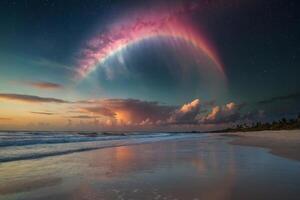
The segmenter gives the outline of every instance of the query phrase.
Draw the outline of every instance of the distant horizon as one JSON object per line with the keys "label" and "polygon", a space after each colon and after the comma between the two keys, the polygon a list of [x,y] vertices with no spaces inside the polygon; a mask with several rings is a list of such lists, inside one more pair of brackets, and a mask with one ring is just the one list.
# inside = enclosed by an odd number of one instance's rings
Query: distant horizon
{"label": "distant horizon", "polygon": [[[138,132],[147,133],[212,133],[225,132],[248,131],[260,131],[271,130],[275,131],[288,130],[300,130],[300,114],[298,114],[297,117],[291,118],[286,118],[284,117],[279,120],[267,121],[261,122],[263,121],[259,121],[248,123],[232,124],[231,126],[225,127],[221,129],[203,130],[176,130],[172,131],[164,130],[99,130],[45,130],[28,130],[30,129],[24,130],[12,130],[14,129],[8,130],[1,130],[0,128],[0,132],[51,132],[55,132],[88,133],[121,133],[119,134],[126,133]],[[274,128],[270,127],[255,127],[259,125],[266,126],[266,125],[270,126],[275,123],[283,123],[281,127]],[[281,121],[286,120],[285,123]],[[292,126],[294,127],[287,127],[289,126],[293,125]]]}

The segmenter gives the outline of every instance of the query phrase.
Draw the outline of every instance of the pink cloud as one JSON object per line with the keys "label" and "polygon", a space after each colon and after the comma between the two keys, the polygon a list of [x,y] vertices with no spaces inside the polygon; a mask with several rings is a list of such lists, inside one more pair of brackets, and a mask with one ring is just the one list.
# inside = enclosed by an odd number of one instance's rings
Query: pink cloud
{"label": "pink cloud", "polygon": [[42,89],[61,89],[64,87],[60,84],[49,82],[45,82],[39,81],[41,82],[26,82],[24,83],[35,88]]}

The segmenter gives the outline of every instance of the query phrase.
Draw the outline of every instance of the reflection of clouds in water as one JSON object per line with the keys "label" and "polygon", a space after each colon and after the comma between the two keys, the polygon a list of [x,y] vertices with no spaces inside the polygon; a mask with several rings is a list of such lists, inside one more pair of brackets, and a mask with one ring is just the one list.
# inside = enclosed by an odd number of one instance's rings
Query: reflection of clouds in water
{"label": "reflection of clouds in water", "polygon": [[219,157],[216,159],[217,146],[213,145],[210,147],[214,150],[211,151],[212,153],[213,162],[209,163],[213,165],[208,166],[204,166],[206,162],[204,162],[201,160],[197,160],[193,163],[195,164],[197,169],[202,175],[209,171],[209,170],[213,170],[214,176],[217,178],[213,180],[213,181],[206,185],[204,190],[202,190],[203,192],[199,194],[199,199],[220,200],[224,200],[231,199],[232,197],[232,191],[235,185],[236,177],[236,169],[234,157],[234,150],[233,148],[229,146],[228,150],[228,154],[226,157],[227,161],[228,161],[226,165],[223,165],[217,161],[221,160],[219,158]]}
{"label": "reflection of clouds in water", "polygon": [[202,174],[206,172],[207,170],[207,168],[205,164],[202,160],[198,159],[195,159],[193,162],[192,160],[193,166],[194,164],[199,174]]}
{"label": "reflection of clouds in water", "polygon": [[[179,142],[157,143],[153,145],[142,145],[123,147],[119,147],[111,149],[112,155],[108,160],[107,173],[104,175],[107,177],[124,180],[130,180],[134,186],[137,183],[131,180],[131,176],[139,174],[147,180],[147,176],[151,176],[150,181],[153,184],[167,184],[157,189],[159,190],[151,195],[158,196],[164,194],[169,194],[170,197],[185,196],[190,196],[185,192],[194,188],[199,189],[195,195],[201,199],[230,199],[233,187],[235,183],[235,172],[234,149],[223,146],[219,144],[201,142],[197,141],[183,141]],[[179,177],[183,183],[187,182],[191,185],[180,186],[176,191],[169,186],[174,184]],[[203,176],[207,177],[202,180],[198,179]],[[139,188],[144,195],[143,189]],[[219,156],[227,156],[222,158]],[[144,183],[139,186],[144,186]],[[103,179],[99,177],[97,179]],[[147,186],[151,187],[151,184]],[[123,190],[123,195],[125,195]]]}
{"label": "reflection of clouds in water", "polygon": [[47,187],[53,186],[61,183],[62,181],[62,179],[61,178],[53,177],[44,177],[40,178],[35,178],[31,180],[22,180],[14,181],[9,183],[9,181],[4,184],[0,183],[0,195],[4,195],[18,193],[27,192],[38,189],[42,188]]}
{"label": "reflection of clouds in water", "polygon": [[115,149],[115,159],[122,162],[122,161],[124,162],[128,162],[126,163],[130,162],[130,160],[134,159],[134,154],[137,152],[135,152],[129,147],[130,148],[126,147],[118,147],[116,148]]}
{"label": "reflection of clouds in water", "polygon": [[[21,165],[36,170],[19,173],[21,167],[15,167],[16,172],[30,183],[28,177],[40,176],[44,177],[49,174],[62,176],[62,184],[54,185],[45,189],[45,193],[37,189],[24,194],[24,200],[34,196],[65,199],[145,199],[145,196],[149,199],[196,199],[222,200],[237,199],[252,199],[252,191],[256,191],[255,195],[261,197],[274,197],[281,197],[289,186],[281,185],[281,190],[275,190],[266,194],[266,189],[278,184],[272,180],[278,180],[278,174],[272,174],[272,170],[285,169],[287,165],[293,171],[285,171],[288,180],[292,180],[295,173],[299,172],[299,166],[290,161],[271,156],[260,149],[247,148],[228,145],[223,138],[207,137],[200,139],[177,140],[138,145],[110,148],[82,153],[61,156],[25,162],[29,165]],[[264,178],[260,179],[260,173],[264,172]],[[300,183],[298,179],[294,179],[295,183]],[[259,157],[259,162],[252,161]],[[255,184],[260,181],[260,186]]]}
{"label": "reflection of clouds in water", "polygon": [[[234,152],[232,148],[227,147],[224,155],[224,146],[210,141],[192,140],[178,141],[159,142],[152,144],[137,145],[103,149],[96,151],[92,151],[81,154],[75,154],[61,157],[60,162],[55,165],[49,161],[46,167],[48,158],[43,162],[35,162],[39,168],[46,170],[50,173],[54,174],[61,170],[61,174],[68,178],[63,182],[65,190],[67,188],[72,191],[70,199],[110,199],[126,198],[138,199],[142,196],[147,196],[153,199],[157,197],[171,199],[197,198],[204,199],[229,199],[235,178]],[[27,166],[24,170],[18,170],[20,174],[33,173],[25,169],[31,169]],[[227,155],[226,158],[219,157]],[[64,191],[64,189],[57,189],[60,191]]]}
{"label": "reflection of clouds in water", "polygon": [[98,195],[96,191],[94,189],[89,182],[83,181],[82,180],[72,194],[70,199],[78,200],[82,199],[82,194],[84,194],[85,199],[96,199]]}

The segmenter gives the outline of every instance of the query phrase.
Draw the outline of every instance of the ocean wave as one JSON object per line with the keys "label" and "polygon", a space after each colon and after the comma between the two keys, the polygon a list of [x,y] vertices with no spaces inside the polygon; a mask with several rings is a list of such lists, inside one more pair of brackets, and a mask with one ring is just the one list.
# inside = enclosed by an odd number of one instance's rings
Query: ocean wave
{"label": "ocean wave", "polygon": [[114,135],[102,134],[93,134],[89,133],[85,134],[80,134],[58,133],[48,133],[40,132],[42,133],[34,132],[28,132],[24,133],[0,133],[0,147],[17,146],[35,145],[44,144],[51,144],[68,143],[72,143],[96,141],[118,140],[134,138],[138,138],[161,137],[173,135],[168,133],[148,134],[127,134],[129,135],[121,134]]}
{"label": "ocean wave", "polygon": [[182,138],[195,137],[200,136],[193,134],[173,134],[167,133],[145,134],[136,134],[119,136],[106,136],[104,135],[95,137],[81,136],[76,135],[72,134],[67,135],[61,134],[53,134],[49,136],[50,133],[46,134],[42,137],[38,134],[30,135],[29,137],[27,133],[19,134],[12,134],[11,137],[4,134],[0,135],[0,162],[6,162],[23,160],[43,158],[45,157],[62,155],[71,153],[80,152],[104,148],[113,147],[124,146],[138,144],[161,141],[173,139],[178,139]]}

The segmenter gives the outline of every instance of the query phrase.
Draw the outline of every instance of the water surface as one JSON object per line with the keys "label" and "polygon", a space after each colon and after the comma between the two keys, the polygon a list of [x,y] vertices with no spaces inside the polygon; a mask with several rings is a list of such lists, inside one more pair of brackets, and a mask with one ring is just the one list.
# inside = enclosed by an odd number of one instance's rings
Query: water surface
{"label": "water surface", "polygon": [[[218,200],[240,199],[299,199],[300,193],[300,162],[286,159],[269,154],[267,150],[260,148],[236,146],[227,143],[232,139],[211,135],[188,135],[177,138],[171,138],[133,145],[112,147],[89,151],[41,158],[37,159],[6,162],[0,163],[0,199],[128,199],[174,199],[181,200],[192,199]],[[83,143],[74,143],[80,147]]]}

